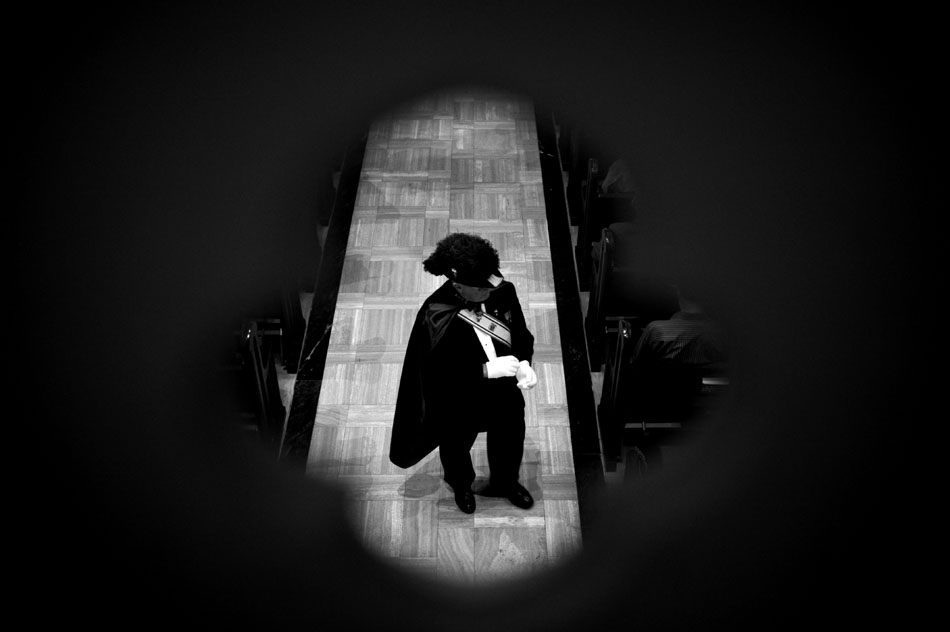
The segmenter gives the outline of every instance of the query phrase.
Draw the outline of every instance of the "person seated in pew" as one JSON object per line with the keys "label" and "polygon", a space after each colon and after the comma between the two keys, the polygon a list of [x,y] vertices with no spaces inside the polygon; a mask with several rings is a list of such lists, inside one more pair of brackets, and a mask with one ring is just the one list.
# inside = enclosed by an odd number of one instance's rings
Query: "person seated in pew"
{"label": "person seated in pew", "polygon": [[600,191],[601,195],[616,195],[627,194],[632,196],[635,191],[635,187],[631,171],[626,160],[621,158],[613,162],[610,166],[603,180],[600,185]]}
{"label": "person seated in pew", "polygon": [[621,158],[613,162],[602,180],[595,179],[590,183],[589,192],[583,201],[575,255],[584,258],[578,261],[578,271],[581,276],[580,281],[581,288],[585,290],[590,279],[591,264],[586,257],[590,247],[600,248],[596,244],[601,238],[601,232],[603,228],[613,223],[634,221],[636,210],[634,203],[635,187],[630,169],[626,161]]}
{"label": "person seated in pew", "polygon": [[724,367],[726,360],[726,351],[723,334],[718,324],[708,316],[698,302],[684,294],[680,286],[672,286],[675,291],[679,309],[669,319],[652,321],[644,327],[633,354],[631,361],[644,368],[664,362],[707,369],[711,371]]}
{"label": "person seated in pew", "polygon": [[643,329],[629,360],[634,378],[636,404],[642,411],[667,412],[671,415],[688,415],[692,397],[697,394],[702,383],[702,376],[720,375],[726,370],[727,352],[724,335],[718,323],[707,316],[702,306],[682,291],[681,287],[674,286],[679,309],[667,319],[650,321]]}
{"label": "person seated in pew", "polygon": [[[616,197],[629,199],[629,217],[621,221],[632,221],[633,199],[635,188],[632,173],[626,160],[620,158],[611,164],[605,176],[598,186],[597,191],[597,197]],[[607,224],[619,223],[619,217],[612,217],[618,214],[615,207],[608,215]],[[599,234],[591,236],[599,239]],[[603,221],[598,221],[597,224],[603,225]],[[598,241],[593,243],[596,247]]]}
{"label": "person seated in pew", "polygon": [[[636,192],[636,187],[629,164],[625,159],[621,158],[612,162],[598,188],[598,196],[613,197],[624,197],[629,199],[629,211],[623,219],[619,217],[612,217],[608,219],[607,226],[611,228],[622,225],[621,231],[627,230],[627,225],[633,224],[635,220],[633,199]],[[596,235],[597,240],[592,242],[591,255],[593,259],[593,270],[597,269],[599,262],[602,245],[600,235]],[[616,215],[616,212],[610,214]]]}

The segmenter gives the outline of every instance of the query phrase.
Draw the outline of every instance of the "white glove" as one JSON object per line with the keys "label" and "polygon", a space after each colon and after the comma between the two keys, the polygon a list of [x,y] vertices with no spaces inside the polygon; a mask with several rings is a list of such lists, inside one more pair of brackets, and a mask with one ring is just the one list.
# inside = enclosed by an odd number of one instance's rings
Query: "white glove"
{"label": "white glove", "polygon": [[486,369],[487,377],[491,379],[505,377],[515,376],[519,369],[519,360],[514,356],[509,355],[490,360],[486,364]]}
{"label": "white glove", "polygon": [[523,390],[528,390],[534,387],[537,383],[537,377],[535,372],[528,362],[529,361],[521,361],[516,374],[518,381],[517,386]]}

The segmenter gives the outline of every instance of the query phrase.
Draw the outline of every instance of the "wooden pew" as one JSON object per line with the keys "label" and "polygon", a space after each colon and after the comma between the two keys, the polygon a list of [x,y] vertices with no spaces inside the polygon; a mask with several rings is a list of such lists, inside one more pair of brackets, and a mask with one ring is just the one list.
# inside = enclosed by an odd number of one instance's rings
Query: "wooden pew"
{"label": "wooden pew", "polygon": [[597,264],[593,272],[585,324],[585,333],[587,340],[591,371],[600,371],[604,361],[605,328],[613,321],[625,318],[642,326],[653,320],[668,318],[678,308],[675,290],[670,286],[644,276],[632,247],[633,238],[636,230],[632,223],[616,223],[601,230],[600,249]]}
{"label": "wooden pew", "polygon": [[588,292],[591,282],[591,247],[594,241],[600,238],[600,233],[603,228],[613,223],[632,222],[635,217],[632,192],[618,193],[604,193],[601,188],[606,172],[602,170],[600,161],[595,158],[589,158],[585,177],[581,189],[581,202],[575,251],[575,258],[577,263],[579,290]]}
{"label": "wooden pew", "polygon": [[636,327],[627,319],[619,319],[615,325],[607,330],[606,337],[608,342],[600,402],[597,409],[603,453],[609,465],[615,465],[622,457],[623,429],[620,421],[616,419],[619,390],[622,386],[623,366],[629,359],[631,353],[639,337],[642,327]]}
{"label": "wooden pew", "polygon": [[630,320],[621,317],[608,331],[610,343],[606,355],[603,387],[598,412],[605,457],[614,464],[623,458],[624,448],[631,444],[648,452],[645,440],[653,440],[682,429],[692,416],[696,398],[701,390],[702,371],[686,367],[670,367],[656,374],[646,375],[637,372],[632,362],[635,348],[646,323],[635,324]]}
{"label": "wooden pew", "polygon": [[597,410],[605,458],[612,469],[626,460],[632,448],[640,460],[655,460],[658,447],[662,444],[670,444],[711,413],[714,404],[729,386],[729,379],[724,367],[694,367],[670,364],[664,367],[655,367],[651,375],[643,375],[631,361],[643,327],[621,318],[615,328],[611,328],[601,400]]}
{"label": "wooden pew", "polygon": [[562,159],[562,167],[568,173],[566,193],[570,222],[572,226],[578,226],[580,219],[585,187],[588,176],[590,148],[586,135],[575,125],[567,125],[562,131],[563,146]]}
{"label": "wooden pew", "polygon": [[245,429],[255,435],[263,447],[276,458],[284,427],[286,410],[282,402],[276,364],[279,342],[279,322],[269,319],[248,319],[235,334],[235,352],[224,368],[230,373],[234,392],[236,414],[245,423]]}

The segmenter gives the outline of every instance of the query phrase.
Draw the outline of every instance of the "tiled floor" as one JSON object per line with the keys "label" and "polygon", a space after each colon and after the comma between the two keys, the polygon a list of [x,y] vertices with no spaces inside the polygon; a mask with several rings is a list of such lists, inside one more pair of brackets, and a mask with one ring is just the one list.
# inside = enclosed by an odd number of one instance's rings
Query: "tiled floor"
{"label": "tiled floor", "polygon": [[[533,105],[525,98],[488,91],[462,89],[426,97],[378,118],[369,130],[307,465],[308,474],[337,480],[348,491],[353,525],[369,549],[402,566],[460,582],[474,582],[517,575],[550,565],[578,551],[582,544],[561,350]],[[441,237],[451,232],[473,232],[489,239],[500,253],[502,273],[516,285],[530,326],[536,337],[535,365],[539,386],[525,393],[527,432],[521,480],[537,500],[530,511],[519,510],[502,499],[478,497],[475,515],[461,513],[443,480],[437,452],[407,471],[393,466],[387,456],[396,392],[411,323],[422,300],[445,280],[425,273],[420,264]],[[472,452],[479,479],[487,476],[485,441],[481,434]]]}

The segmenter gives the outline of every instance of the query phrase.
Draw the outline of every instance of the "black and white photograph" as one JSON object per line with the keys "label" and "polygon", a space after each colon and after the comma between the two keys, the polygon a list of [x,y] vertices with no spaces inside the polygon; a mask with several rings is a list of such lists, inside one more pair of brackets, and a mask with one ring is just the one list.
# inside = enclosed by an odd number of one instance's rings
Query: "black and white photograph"
{"label": "black and white photograph", "polygon": [[14,602],[30,625],[90,626],[103,630],[170,629],[495,631],[917,628],[913,563],[930,558],[911,511],[928,478],[920,473],[931,424],[940,324],[935,325],[935,158],[936,18],[920,7],[678,2],[199,2],[27,6],[10,13],[12,203],[14,285],[7,297],[12,376],[7,424],[30,428],[7,444],[17,455],[11,549]]}

